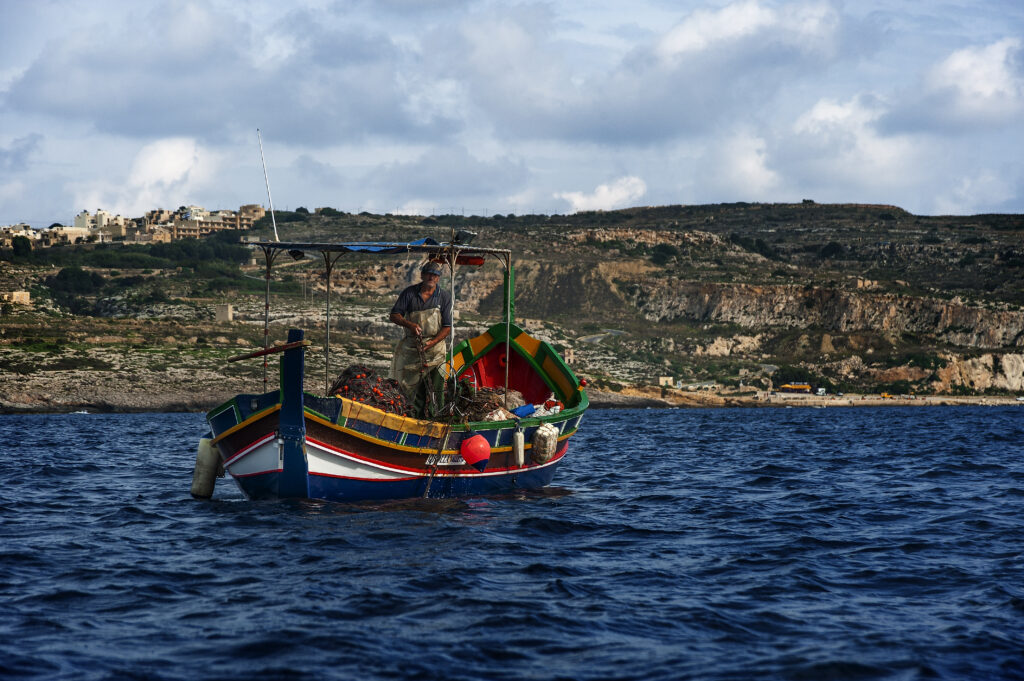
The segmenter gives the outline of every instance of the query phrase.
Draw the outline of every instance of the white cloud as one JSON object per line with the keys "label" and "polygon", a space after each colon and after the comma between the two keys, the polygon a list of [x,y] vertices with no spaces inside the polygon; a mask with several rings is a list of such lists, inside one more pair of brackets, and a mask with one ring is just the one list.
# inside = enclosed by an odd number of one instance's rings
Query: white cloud
{"label": "white cloud", "polygon": [[126,177],[109,181],[89,183],[73,189],[75,205],[91,210],[101,208],[130,217],[139,216],[148,210],[160,207],[168,208],[191,203],[198,190],[215,177],[218,163],[215,155],[202,148],[193,138],[170,138],[155,141],[142,147],[137,154]]}
{"label": "white cloud", "polygon": [[744,131],[733,134],[720,143],[711,145],[705,157],[700,164],[703,184],[712,195],[722,200],[771,201],[780,184],[780,178],[777,172],[770,168],[765,139]]}
{"label": "white cloud", "polygon": [[956,50],[935,63],[922,74],[917,85],[899,93],[891,112],[883,122],[886,127],[893,130],[924,132],[947,135],[989,131],[1001,128],[1019,126],[1024,115],[1024,51],[1021,39],[1015,37],[1001,39],[983,46],[974,46]]}
{"label": "white cloud", "polygon": [[667,32],[658,42],[655,50],[663,59],[675,61],[692,53],[725,46],[735,47],[735,43],[743,40],[757,38],[768,44],[777,43],[797,47],[802,50],[822,50],[831,51],[839,21],[838,13],[829,3],[823,2],[781,4],[779,8],[767,7],[758,0],[745,0],[714,10],[696,10],[683,21]]}
{"label": "white cloud", "polygon": [[983,47],[961,49],[956,51],[932,69],[926,79],[927,89],[934,93],[948,93],[958,114],[966,118],[1004,118],[1021,115],[1024,104],[1024,72],[1021,68],[1021,41],[1016,38],[1007,38]]}
{"label": "white cloud", "polygon": [[647,188],[645,183],[641,178],[633,176],[625,176],[610,183],[599,185],[590,195],[582,192],[570,192],[556,193],[553,197],[566,200],[571,205],[571,212],[602,210],[609,210],[625,207],[638,200],[646,194]]}
{"label": "white cloud", "polygon": [[751,35],[777,23],[777,13],[771,9],[762,7],[758,0],[748,0],[743,2],[730,5],[718,10],[697,10],[685,20],[666,33],[657,45],[657,52],[664,58],[673,58],[682,53],[704,50],[713,44]]}
{"label": "white cloud", "polygon": [[912,141],[904,136],[884,136],[877,130],[876,123],[887,111],[880,101],[865,97],[857,97],[845,102],[823,98],[797,119],[792,128],[793,137],[781,144],[792,145],[793,154],[788,159],[802,165],[804,176],[816,178],[815,183],[841,183],[858,188],[902,185],[913,180],[915,165],[920,158]]}
{"label": "white cloud", "polygon": [[954,89],[965,99],[1019,98],[1022,93],[1022,77],[1012,66],[1012,58],[1021,49],[1021,41],[1016,38],[1007,38],[983,47],[957,50],[935,67],[928,76],[928,84],[934,89]]}

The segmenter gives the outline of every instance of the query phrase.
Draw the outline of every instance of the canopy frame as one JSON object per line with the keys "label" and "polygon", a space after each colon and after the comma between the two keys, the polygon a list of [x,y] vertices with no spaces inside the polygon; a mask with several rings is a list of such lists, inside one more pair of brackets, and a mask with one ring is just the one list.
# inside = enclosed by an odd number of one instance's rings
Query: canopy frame
{"label": "canopy frame", "polygon": [[[506,358],[510,350],[509,330],[514,309],[514,274],[510,249],[476,247],[459,243],[454,234],[449,243],[442,243],[430,238],[405,243],[399,242],[261,242],[249,243],[263,251],[266,263],[265,275],[266,281],[265,291],[264,350],[269,349],[270,287],[271,273],[275,259],[284,251],[298,260],[308,254],[318,253],[323,259],[326,271],[325,370],[325,395],[330,386],[330,301],[332,272],[337,261],[347,253],[375,255],[399,255],[415,253],[428,254],[432,259],[445,261],[450,268],[452,329],[448,339],[448,365],[452,367],[455,334],[454,321],[455,300],[454,287],[457,261],[460,256],[474,256],[491,257],[501,264],[503,271],[503,315],[506,328],[505,339]],[[505,363],[504,404],[508,409],[509,361]],[[267,390],[268,374],[267,357],[264,353],[264,391]]]}

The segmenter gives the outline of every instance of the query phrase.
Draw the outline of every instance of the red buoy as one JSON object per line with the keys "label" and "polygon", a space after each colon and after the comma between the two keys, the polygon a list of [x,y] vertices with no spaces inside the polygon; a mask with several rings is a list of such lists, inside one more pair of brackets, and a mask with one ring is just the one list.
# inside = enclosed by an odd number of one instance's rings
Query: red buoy
{"label": "red buoy", "polygon": [[485,469],[489,460],[490,452],[490,446],[487,440],[481,435],[478,434],[463,440],[460,446],[460,454],[467,464],[471,465],[481,472]]}

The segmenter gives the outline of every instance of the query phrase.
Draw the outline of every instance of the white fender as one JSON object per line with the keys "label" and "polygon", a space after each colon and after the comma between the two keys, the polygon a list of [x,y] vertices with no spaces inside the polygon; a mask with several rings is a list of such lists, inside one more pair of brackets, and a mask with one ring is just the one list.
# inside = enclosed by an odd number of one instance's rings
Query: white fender
{"label": "white fender", "polygon": [[222,470],[219,451],[212,445],[212,438],[201,438],[199,442],[191,489],[191,495],[198,499],[208,499],[212,497],[215,485],[216,478]]}
{"label": "white fender", "polygon": [[512,447],[513,457],[513,464],[517,467],[522,467],[525,462],[525,434],[520,430],[513,433]]}

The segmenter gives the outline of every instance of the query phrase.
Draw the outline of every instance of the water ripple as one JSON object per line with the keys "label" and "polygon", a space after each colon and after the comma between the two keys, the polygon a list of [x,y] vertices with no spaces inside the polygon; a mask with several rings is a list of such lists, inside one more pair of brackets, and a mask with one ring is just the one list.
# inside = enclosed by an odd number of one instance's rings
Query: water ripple
{"label": "water ripple", "polygon": [[589,413],[551,489],[475,499],[336,504],[316,502],[247,502],[229,480],[220,480],[212,502],[195,502],[187,496],[197,436],[204,431],[200,414],[0,416],[0,435],[20,446],[0,474],[0,679],[292,679],[710,679],[1024,679],[1024,472],[1022,411],[1012,408],[864,408],[847,410],[614,410]]}

